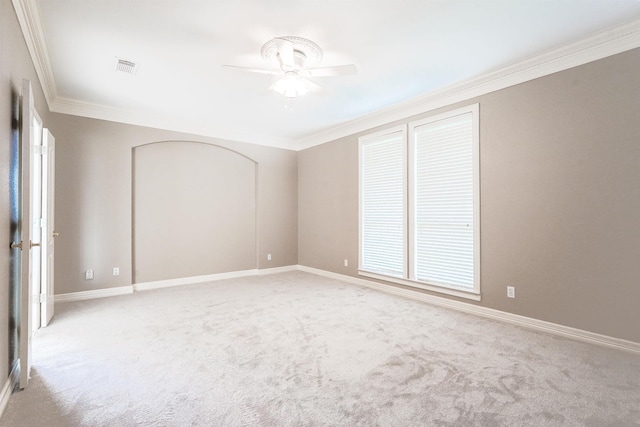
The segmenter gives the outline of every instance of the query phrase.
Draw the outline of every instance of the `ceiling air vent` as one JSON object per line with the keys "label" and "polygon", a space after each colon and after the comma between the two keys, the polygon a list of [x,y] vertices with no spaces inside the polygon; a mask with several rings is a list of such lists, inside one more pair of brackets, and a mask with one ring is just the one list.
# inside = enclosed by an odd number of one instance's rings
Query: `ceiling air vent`
{"label": "ceiling air vent", "polygon": [[137,67],[136,63],[131,61],[117,58],[116,69],[117,71],[132,75],[134,75]]}

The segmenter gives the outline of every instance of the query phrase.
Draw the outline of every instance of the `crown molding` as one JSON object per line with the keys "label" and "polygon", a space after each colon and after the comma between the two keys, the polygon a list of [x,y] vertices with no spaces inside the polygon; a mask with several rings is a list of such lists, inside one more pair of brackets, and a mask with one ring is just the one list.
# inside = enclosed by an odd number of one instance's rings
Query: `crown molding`
{"label": "crown molding", "polygon": [[30,53],[49,108],[53,112],[168,130],[287,149],[301,150],[424,113],[528,81],[581,65],[629,50],[640,47],[640,20],[632,21],[597,33],[579,41],[537,55],[515,64],[466,81],[401,102],[367,115],[296,140],[245,133],[230,132],[225,134],[207,124],[196,124],[182,120],[160,118],[152,115],[59,97],[57,89],[38,7],[35,0],[12,0],[28,49]]}
{"label": "crown molding", "polygon": [[267,146],[292,150],[295,146],[295,142],[287,139],[265,135],[239,131],[227,132],[221,131],[214,125],[207,123],[196,123],[155,114],[141,113],[119,108],[62,97],[58,97],[49,104],[49,108],[52,112],[102,120],[133,125],[184,133],[226,140]]}
{"label": "crown molding", "polygon": [[49,109],[51,109],[51,104],[57,97],[57,90],[48,50],[42,24],[42,20],[35,0],[12,0],[13,5],[29,52],[32,58],[36,72],[41,84]]}
{"label": "crown molding", "polygon": [[635,20],[607,30],[599,32],[585,39],[534,56],[520,62],[472,79],[396,104],[363,117],[317,133],[299,141],[296,148],[301,150],[361,132],[453,104],[568,69],[636,48],[640,46],[640,20]]}

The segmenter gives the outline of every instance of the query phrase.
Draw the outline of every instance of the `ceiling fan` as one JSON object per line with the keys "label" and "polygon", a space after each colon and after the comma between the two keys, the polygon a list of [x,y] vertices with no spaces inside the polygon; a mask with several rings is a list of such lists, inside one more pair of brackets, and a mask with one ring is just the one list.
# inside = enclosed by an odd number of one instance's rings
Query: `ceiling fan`
{"label": "ceiling fan", "polygon": [[313,77],[323,77],[353,75],[357,73],[357,67],[352,64],[315,68],[322,58],[323,53],[320,47],[312,41],[301,37],[291,36],[284,36],[271,39],[262,46],[261,53],[263,59],[274,68],[269,69],[251,68],[229,65],[224,66],[251,72],[267,74],[282,77],[269,88],[288,98],[295,98],[303,95],[312,90],[321,88],[309,79]]}

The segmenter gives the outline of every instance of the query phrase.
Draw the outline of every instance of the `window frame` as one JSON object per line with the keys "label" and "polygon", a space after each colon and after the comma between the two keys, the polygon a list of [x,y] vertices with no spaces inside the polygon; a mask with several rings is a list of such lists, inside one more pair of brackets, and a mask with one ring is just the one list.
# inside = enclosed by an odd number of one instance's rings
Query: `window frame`
{"label": "window frame", "polygon": [[[435,115],[365,135],[359,138],[359,208],[358,216],[359,222],[359,234],[358,238],[359,254],[358,274],[362,276],[445,294],[477,301],[481,301],[480,236],[480,156],[479,123],[479,105],[477,103]],[[419,281],[415,279],[416,266],[414,261],[416,254],[415,242],[416,238],[415,231],[416,216],[414,212],[415,203],[416,173],[415,134],[418,127],[468,113],[472,115],[473,209],[473,290],[460,289],[450,286]],[[404,219],[405,229],[403,253],[404,267],[404,274],[402,278],[365,270],[362,267],[363,240],[362,231],[362,217],[363,213],[362,198],[363,164],[362,145],[376,137],[400,131],[404,131],[404,174],[405,178],[404,195]]]}

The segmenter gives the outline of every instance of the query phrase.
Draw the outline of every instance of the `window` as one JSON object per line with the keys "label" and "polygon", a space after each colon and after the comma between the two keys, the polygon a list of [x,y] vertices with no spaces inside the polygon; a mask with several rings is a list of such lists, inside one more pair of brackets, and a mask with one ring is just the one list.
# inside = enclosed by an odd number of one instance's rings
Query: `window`
{"label": "window", "polygon": [[460,296],[479,299],[479,167],[478,104],[412,123],[404,126],[362,137],[360,144],[360,274]]}
{"label": "window", "polygon": [[406,277],[406,234],[407,228],[406,211],[406,126],[385,132],[371,135],[360,140],[360,265],[361,269],[400,278]]}

